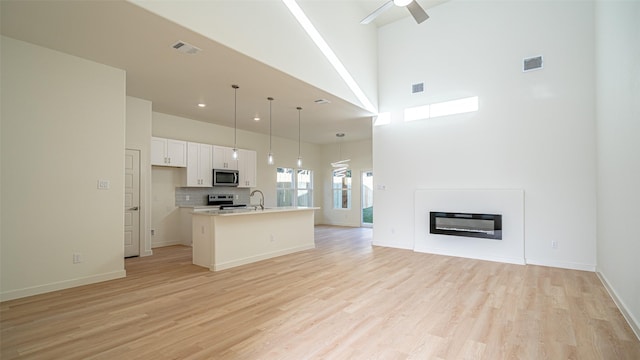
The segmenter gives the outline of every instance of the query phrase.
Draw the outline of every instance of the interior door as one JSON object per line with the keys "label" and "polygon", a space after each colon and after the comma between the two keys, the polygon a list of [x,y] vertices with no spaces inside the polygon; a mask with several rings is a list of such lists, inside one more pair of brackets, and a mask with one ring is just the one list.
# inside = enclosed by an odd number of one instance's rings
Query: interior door
{"label": "interior door", "polygon": [[125,154],[125,169],[124,214],[124,251],[125,257],[139,256],[140,252],[140,213],[139,208],[140,202],[140,198],[139,194],[140,190],[140,152],[137,150],[127,150]]}

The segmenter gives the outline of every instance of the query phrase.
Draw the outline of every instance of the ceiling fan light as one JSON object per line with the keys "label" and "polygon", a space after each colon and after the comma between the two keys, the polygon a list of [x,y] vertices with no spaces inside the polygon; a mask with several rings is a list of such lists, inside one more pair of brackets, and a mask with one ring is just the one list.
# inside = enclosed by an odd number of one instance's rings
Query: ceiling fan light
{"label": "ceiling fan light", "polygon": [[401,7],[405,7],[406,6],[414,0],[393,0],[394,5]]}

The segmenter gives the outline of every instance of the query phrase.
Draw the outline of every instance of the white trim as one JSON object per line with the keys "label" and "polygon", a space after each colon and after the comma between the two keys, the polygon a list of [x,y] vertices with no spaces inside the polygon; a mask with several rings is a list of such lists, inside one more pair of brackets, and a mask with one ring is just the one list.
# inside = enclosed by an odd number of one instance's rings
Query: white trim
{"label": "white trim", "polygon": [[51,283],[49,284],[41,285],[0,293],[0,301],[6,301],[40,294],[91,284],[126,277],[126,269],[112,272],[80,278]]}
{"label": "white trim", "polygon": [[600,271],[596,271],[596,274],[613,300],[627,322],[638,339],[640,341],[640,321],[634,317],[631,312],[627,311],[627,307],[617,294],[604,275]]}
{"label": "white trim", "polygon": [[412,245],[402,246],[397,246],[399,245],[395,243],[391,243],[379,242],[373,241],[372,244],[374,246],[386,247],[391,248],[406,250],[413,250],[413,246]]}
{"label": "white trim", "polygon": [[551,267],[568,269],[595,272],[596,268],[595,264],[588,264],[571,262],[548,260],[540,260],[536,259],[526,258],[526,264],[534,265]]}
{"label": "white trim", "polygon": [[454,251],[449,251],[445,249],[431,248],[423,248],[419,250],[414,250],[415,252],[447,256],[487,261],[507,263],[521,265],[526,265],[524,259],[516,257],[485,256],[469,255],[461,255]]}
{"label": "white trim", "polygon": [[[152,244],[152,249],[162,247],[178,245],[186,245],[182,243],[183,242],[173,240],[175,241],[167,241],[155,242],[155,240]],[[191,245],[187,245],[185,246],[189,246]]]}

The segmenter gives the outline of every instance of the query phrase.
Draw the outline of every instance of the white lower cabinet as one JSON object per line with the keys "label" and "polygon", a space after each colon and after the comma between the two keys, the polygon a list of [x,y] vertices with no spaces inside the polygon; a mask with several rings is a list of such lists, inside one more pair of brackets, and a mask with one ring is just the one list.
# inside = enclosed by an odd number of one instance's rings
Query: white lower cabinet
{"label": "white lower cabinet", "polygon": [[212,171],[213,167],[212,163],[213,153],[213,146],[208,144],[193,143],[189,142],[187,145],[187,178],[186,185],[189,187],[212,187]]}

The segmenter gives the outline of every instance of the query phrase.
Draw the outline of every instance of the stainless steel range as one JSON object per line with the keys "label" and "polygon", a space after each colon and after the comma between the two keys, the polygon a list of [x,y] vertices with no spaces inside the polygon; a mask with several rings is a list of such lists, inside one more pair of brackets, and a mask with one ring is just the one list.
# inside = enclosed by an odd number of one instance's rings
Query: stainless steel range
{"label": "stainless steel range", "polygon": [[234,204],[234,194],[210,194],[208,197],[208,201],[207,205],[212,206],[220,206],[220,210],[227,209],[238,208],[242,208],[246,207],[246,204]]}

